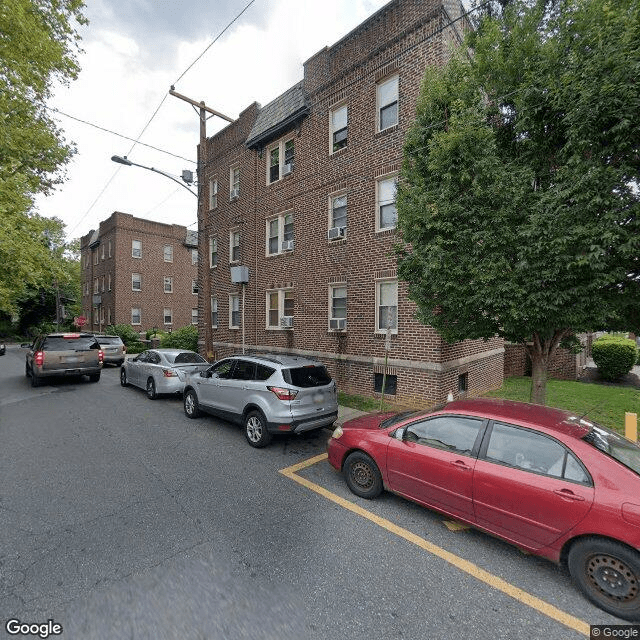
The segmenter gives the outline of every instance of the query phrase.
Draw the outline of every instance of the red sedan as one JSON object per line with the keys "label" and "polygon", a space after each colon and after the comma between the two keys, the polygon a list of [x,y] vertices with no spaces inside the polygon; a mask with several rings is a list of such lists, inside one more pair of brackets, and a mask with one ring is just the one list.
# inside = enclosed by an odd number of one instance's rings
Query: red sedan
{"label": "red sedan", "polygon": [[349,489],[359,497],[374,498],[385,489],[496,535],[536,555],[567,564],[574,581],[589,600],[614,615],[630,621],[640,621],[640,447],[612,431],[559,409],[501,400],[473,399],[448,403],[443,409],[427,413],[371,414],[350,421],[335,430],[328,446],[329,462],[344,473]]}

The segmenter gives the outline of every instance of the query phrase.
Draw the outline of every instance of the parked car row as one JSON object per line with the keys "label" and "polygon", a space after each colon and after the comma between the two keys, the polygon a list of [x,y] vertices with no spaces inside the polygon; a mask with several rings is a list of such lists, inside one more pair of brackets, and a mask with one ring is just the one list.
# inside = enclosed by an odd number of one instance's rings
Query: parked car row
{"label": "parked car row", "polygon": [[366,415],[335,429],[327,447],[329,464],[343,472],[350,491],[363,498],[373,499],[385,489],[495,535],[531,553],[566,564],[577,586],[588,599],[609,613],[630,621],[640,621],[640,446],[610,430],[558,409],[501,400],[478,399],[452,402],[436,412]]}
{"label": "parked car row", "polygon": [[[502,400],[468,399],[449,403],[436,411],[367,414],[335,428],[327,446],[329,464],[342,473],[350,490],[360,498],[375,499],[384,489],[494,535],[526,551],[566,565],[577,586],[590,601],[611,614],[630,621],[640,621],[640,446],[608,429],[558,409]],[[141,387],[152,401],[162,394],[181,394],[185,416],[195,420],[205,412],[241,425],[247,442],[256,449],[267,446],[275,434],[289,434],[333,427],[338,416],[337,387],[323,364],[313,359],[281,354],[233,355],[211,364],[194,351],[175,349],[150,349],[126,361],[122,351],[111,354],[116,365],[124,360],[120,370],[120,385]],[[27,346],[26,373],[37,387],[44,377],[88,374],[91,381],[98,381],[109,342],[102,337],[83,333],[46,335]]]}

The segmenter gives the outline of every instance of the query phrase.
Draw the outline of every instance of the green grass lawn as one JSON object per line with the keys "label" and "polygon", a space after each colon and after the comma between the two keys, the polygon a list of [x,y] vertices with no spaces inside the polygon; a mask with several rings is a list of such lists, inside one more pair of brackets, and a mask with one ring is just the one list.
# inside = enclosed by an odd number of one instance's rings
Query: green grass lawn
{"label": "green grass lawn", "polygon": [[[640,414],[640,390],[616,385],[606,385],[551,379],[547,380],[547,405],[568,410],[580,415],[586,414],[587,418],[624,434],[625,412]],[[483,394],[487,396],[528,402],[530,397],[531,377],[511,377],[505,379],[503,387],[498,390]]]}

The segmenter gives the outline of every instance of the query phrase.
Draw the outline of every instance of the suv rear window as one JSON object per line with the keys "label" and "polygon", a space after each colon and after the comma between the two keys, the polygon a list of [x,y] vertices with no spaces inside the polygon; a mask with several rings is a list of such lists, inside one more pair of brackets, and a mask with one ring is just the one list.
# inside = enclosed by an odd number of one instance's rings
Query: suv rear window
{"label": "suv rear window", "polygon": [[44,342],[41,348],[44,351],[67,351],[69,350],[84,351],[91,349],[98,349],[101,347],[93,336],[85,337],[69,337],[58,336],[54,337],[47,337]]}
{"label": "suv rear window", "polygon": [[100,344],[111,345],[118,345],[123,344],[121,338],[119,337],[110,337],[98,336],[97,339],[98,340]]}
{"label": "suv rear window", "polygon": [[332,380],[325,367],[321,366],[307,366],[283,370],[283,376],[286,381],[291,384],[302,388],[306,388],[322,386],[329,384]]}
{"label": "suv rear window", "polygon": [[[194,352],[181,352],[174,357],[173,364],[208,364],[207,360],[198,354]],[[171,362],[171,356],[166,356],[168,361]]]}

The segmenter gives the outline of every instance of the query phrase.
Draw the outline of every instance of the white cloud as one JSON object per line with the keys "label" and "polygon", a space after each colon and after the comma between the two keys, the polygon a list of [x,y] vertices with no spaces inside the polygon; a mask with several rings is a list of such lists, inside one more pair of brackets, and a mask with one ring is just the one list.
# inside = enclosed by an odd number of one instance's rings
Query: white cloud
{"label": "white cloud", "polygon": [[[193,38],[194,33],[206,34],[205,28],[186,28],[182,37],[180,18],[174,25],[175,3],[153,2],[153,9],[166,15],[154,15],[147,25],[140,15],[133,23],[119,24],[121,13],[99,0],[93,7],[92,23],[83,31],[85,52],[80,59],[82,71],[78,80],[59,92],[52,105],[67,113],[136,139],[164,97],[164,103],[141,138],[143,142],[195,161],[199,130],[198,116],[190,105],[166,94],[170,88],[211,42],[214,34]],[[255,100],[264,105],[303,78],[303,62],[325,46],[330,46],[385,4],[387,0],[274,0],[258,2],[176,83],[176,90],[233,118]],[[112,155],[126,155],[134,143],[63,117],[58,117],[68,139],[77,142],[78,153],[68,168],[69,179],[54,195],[37,201],[41,214],[63,218],[70,238],[85,234],[116,210],[164,222],[187,224],[196,223],[195,198],[170,180],[135,167],[123,167],[110,161]],[[137,144],[129,155],[132,160],[176,175],[195,165]],[[218,118],[208,120],[209,136],[227,124]],[[171,40],[164,55],[156,54],[159,46]],[[135,5],[144,13],[144,3]],[[121,15],[133,16],[131,9]],[[236,13],[239,9],[236,3],[231,3]]]}

